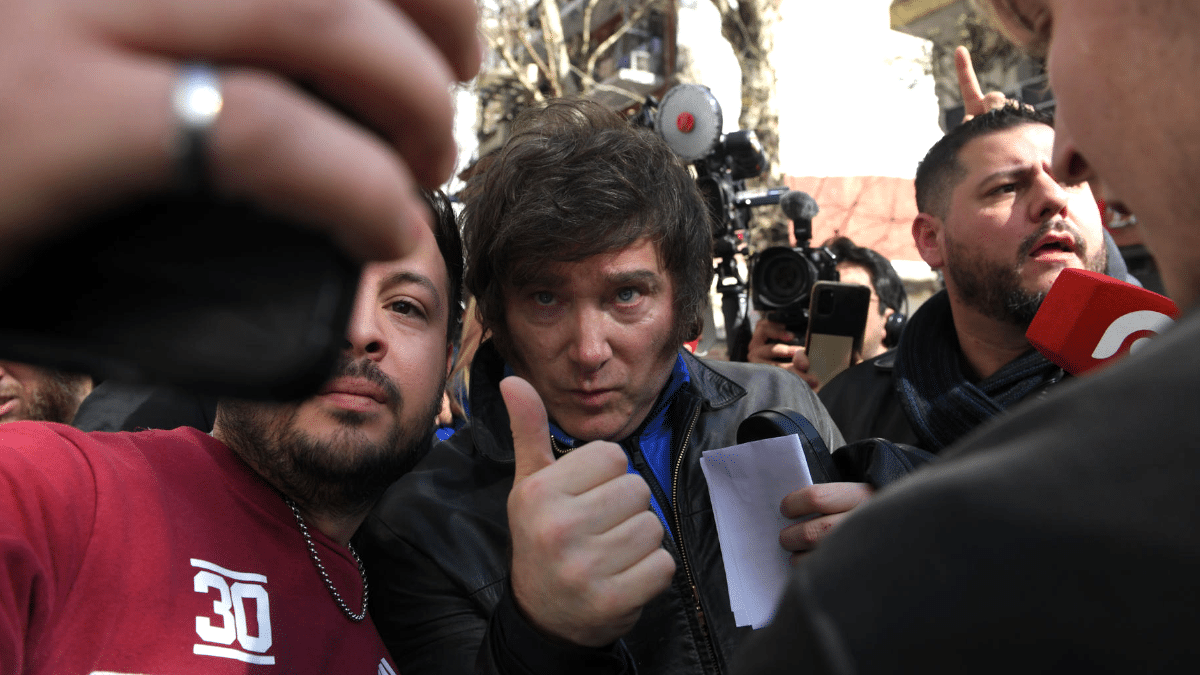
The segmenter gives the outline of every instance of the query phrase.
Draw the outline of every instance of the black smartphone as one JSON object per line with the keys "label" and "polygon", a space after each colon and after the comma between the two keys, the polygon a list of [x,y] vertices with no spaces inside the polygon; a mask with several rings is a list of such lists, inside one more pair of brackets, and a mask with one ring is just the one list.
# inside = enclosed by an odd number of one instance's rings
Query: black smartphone
{"label": "black smartphone", "polygon": [[169,383],[198,393],[248,398],[299,399],[311,394],[327,379],[339,357],[361,269],[323,234],[263,211],[252,204],[219,200],[211,196],[169,194],[150,197],[93,216],[66,235],[44,245],[19,264],[0,271],[0,295],[5,301],[0,317],[0,358],[90,373],[95,377],[130,382]]}
{"label": "black smartphone", "polygon": [[823,385],[853,363],[855,356],[861,349],[870,304],[871,292],[868,287],[858,284],[828,281],[818,281],[813,286],[810,298],[809,318],[806,341],[806,351],[810,364],[809,373],[814,375]]}

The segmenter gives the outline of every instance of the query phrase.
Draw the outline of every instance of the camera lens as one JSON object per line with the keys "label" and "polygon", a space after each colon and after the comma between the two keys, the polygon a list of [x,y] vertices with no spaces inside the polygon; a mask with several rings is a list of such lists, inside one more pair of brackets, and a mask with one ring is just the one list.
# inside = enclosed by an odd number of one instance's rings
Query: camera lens
{"label": "camera lens", "polygon": [[803,305],[815,280],[815,271],[811,262],[791,248],[777,247],[763,252],[755,272],[755,292],[763,303],[769,306],[779,308],[794,305]]}

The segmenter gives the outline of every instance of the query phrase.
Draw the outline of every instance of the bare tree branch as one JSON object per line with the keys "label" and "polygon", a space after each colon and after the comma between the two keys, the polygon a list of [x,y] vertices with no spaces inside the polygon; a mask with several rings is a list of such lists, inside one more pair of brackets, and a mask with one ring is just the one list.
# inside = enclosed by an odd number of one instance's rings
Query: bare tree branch
{"label": "bare tree branch", "polygon": [[765,14],[772,9],[778,11],[778,7],[770,7],[774,4],[778,4],[778,0],[758,0],[754,1],[739,2],[737,12],[740,27],[745,33],[748,39],[745,48],[749,57],[761,60],[768,58],[768,53],[773,47],[773,41],[768,45],[769,37],[764,25]]}
{"label": "bare tree branch", "polygon": [[[614,85],[597,82],[597,64],[608,73],[607,62],[621,43],[632,42],[631,36],[648,25],[655,9],[662,6],[662,0],[479,0],[483,30],[492,53],[490,64],[499,70],[490,78],[480,77],[480,138],[494,143],[506,133],[505,126],[521,107],[550,97],[577,93],[601,95],[609,104],[623,107],[644,99],[642,85],[621,82]],[[568,18],[563,9],[569,5],[575,7]],[[569,22],[571,34],[567,35],[563,21]],[[582,24],[579,17],[574,11],[582,11]]]}
{"label": "bare tree branch", "polygon": [[[492,11],[486,13],[481,24],[483,28],[482,32],[489,46],[511,70],[511,79],[516,81],[525,92],[536,101],[541,101],[545,98],[535,81],[531,81],[527,74],[524,59],[529,59],[545,72],[545,63],[527,40],[526,18],[529,9],[520,2],[494,4],[488,3],[481,4],[481,9]],[[524,52],[520,57],[513,47],[520,44]]]}
{"label": "bare tree branch", "polygon": [[550,67],[534,47],[530,40],[527,32],[519,31],[517,37],[524,47],[529,57],[538,68],[544,73],[550,73]]}
{"label": "bare tree branch", "polygon": [[554,96],[563,96],[570,62],[566,49],[561,18],[556,0],[541,0],[539,12],[542,26],[542,36],[546,51],[547,75]]}
{"label": "bare tree branch", "polygon": [[522,65],[518,63],[515,57],[509,49],[505,46],[498,47],[489,40],[490,46],[497,51],[505,62],[513,72],[515,78],[533,97],[536,101],[540,102],[546,99],[534,82],[530,82],[526,76]]}
{"label": "bare tree branch", "polygon": [[605,91],[618,94],[627,98],[632,102],[640,102],[644,99],[641,94],[619,87],[602,83],[595,83],[593,86],[593,91]]}
{"label": "bare tree branch", "polygon": [[[733,8],[728,0],[711,0],[719,13],[722,25],[722,32],[740,58],[740,53],[751,47],[753,41],[749,30],[743,21],[738,10]],[[739,8],[741,3],[739,0]]]}
{"label": "bare tree branch", "polygon": [[573,73],[580,78],[581,89],[585,92],[597,86],[599,83],[591,74],[586,72],[573,64],[570,66],[572,74]]}
{"label": "bare tree branch", "polygon": [[[770,166],[768,175],[746,181],[749,186],[766,186],[777,182],[782,178],[778,169],[778,113],[775,106],[775,73],[770,56],[773,45],[774,28],[778,24],[781,0],[737,0],[736,9],[730,0],[711,0],[721,16],[721,34],[732,47],[741,72],[741,109],[738,117],[739,127],[753,130],[759,138]],[[752,249],[759,248],[770,239],[770,218],[764,213],[756,213],[752,219],[750,239]]]}
{"label": "bare tree branch", "polygon": [[620,87],[599,82],[592,77],[583,72],[580,68],[572,66],[572,71],[580,77],[585,84],[584,88],[590,91],[594,91],[598,90],[616,93],[625,97],[633,101],[641,101],[643,98],[642,94]]}
{"label": "bare tree branch", "polygon": [[581,57],[586,57],[589,53],[591,37],[591,30],[593,11],[600,0],[588,0],[585,5],[583,13],[582,36],[581,48],[579,53]]}
{"label": "bare tree branch", "polygon": [[630,16],[626,17],[620,27],[610,36],[596,47],[596,51],[588,56],[585,69],[588,73],[594,72],[596,61],[636,24],[646,13],[653,6],[657,4],[657,0],[645,0]]}

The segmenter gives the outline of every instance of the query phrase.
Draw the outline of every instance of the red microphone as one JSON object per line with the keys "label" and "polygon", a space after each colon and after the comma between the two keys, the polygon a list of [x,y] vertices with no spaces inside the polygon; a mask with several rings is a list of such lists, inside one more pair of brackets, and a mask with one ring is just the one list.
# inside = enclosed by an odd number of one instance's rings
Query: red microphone
{"label": "red microphone", "polygon": [[1065,269],[1060,273],[1026,332],[1027,340],[1050,360],[1072,374],[1078,375],[1116,360],[1143,345],[1146,340],[1168,328],[1179,315],[1178,308],[1169,298],[1099,273],[1075,269]]}

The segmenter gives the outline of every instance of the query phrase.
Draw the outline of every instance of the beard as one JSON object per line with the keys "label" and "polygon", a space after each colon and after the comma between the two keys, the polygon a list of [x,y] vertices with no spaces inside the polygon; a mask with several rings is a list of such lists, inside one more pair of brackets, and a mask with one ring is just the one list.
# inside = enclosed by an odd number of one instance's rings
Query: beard
{"label": "beard", "polygon": [[1062,219],[1053,219],[1046,222],[1036,231],[1020,242],[1015,261],[1009,265],[987,259],[970,251],[967,247],[948,237],[945,273],[953,283],[962,301],[988,317],[1024,329],[1028,328],[1050,289],[1025,289],[1021,273],[1034,247],[1041,238],[1053,230],[1061,230],[1071,236],[1076,254],[1083,261],[1085,270],[1103,273],[1107,266],[1107,253],[1103,247],[1094,253],[1089,253],[1087,243],[1072,224]]}
{"label": "beard", "polygon": [[382,387],[387,393],[388,407],[394,421],[382,440],[373,443],[362,428],[371,417],[355,411],[339,410],[330,413],[339,424],[331,437],[318,439],[300,427],[298,420],[302,403],[265,403],[222,399],[218,411],[218,422],[226,443],[272,485],[310,512],[340,517],[358,514],[372,506],[392,483],[413,468],[432,447],[434,422],[441,403],[443,384],[430,401],[417,402],[412,414],[406,418],[402,414],[406,406],[398,387],[368,358],[354,363],[345,357],[332,377],[348,376],[364,378]]}
{"label": "beard", "polygon": [[0,418],[0,422],[27,420],[70,424],[84,399],[91,390],[91,376],[45,368],[37,370],[40,375],[39,380],[33,387],[24,390],[0,391],[0,396],[11,397],[20,397],[25,394],[22,408],[14,413]]}

